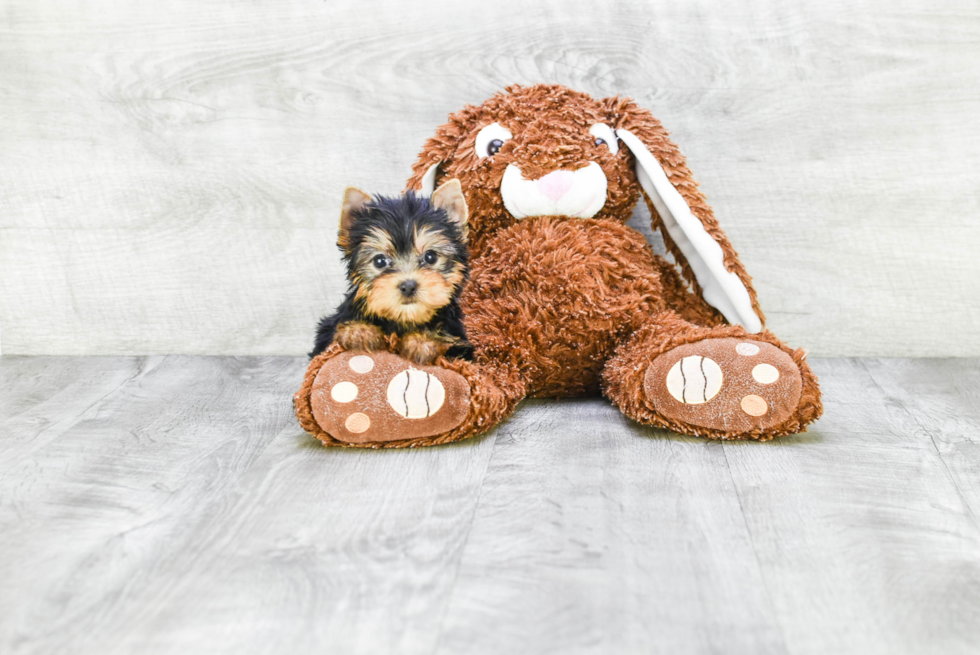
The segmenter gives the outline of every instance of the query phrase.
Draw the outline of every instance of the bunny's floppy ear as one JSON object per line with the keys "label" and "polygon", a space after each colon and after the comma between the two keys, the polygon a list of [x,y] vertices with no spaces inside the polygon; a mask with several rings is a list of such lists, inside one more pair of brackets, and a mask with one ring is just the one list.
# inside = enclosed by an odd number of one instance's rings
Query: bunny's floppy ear
{"label": "bunny's floppy ear", "polygon": [[765,321],[749,276],[692,177],[683,157],[658,120],[648,111],[639,107],[630,99],[612,98],[603,102],[615,117],[617,136],[634,155],[636,175],[653,218],[653,227],[663,233],[666,246],[680,266],[685,277],[701,289],[704,300],[719,311],[732,324],[740,324],[750,332],[760,332]]}
{"label": "bunny's floppy ear", "polygon": [[428,168],[422,176],[420,181],[418,191],[421,195],[428,196],[432,196],[435,190],[436,182],[436,178],[439,172],[439,168],[440,162],[438,161],[429,166]]}
{"label": "bunny's floppy ear", "polygon": [[483,108],[467,105],[461,110],[450,115],[447,122],[437,128],[434,135],[425,142],[424,146],[412,168],[412,174],[407,183],[406,190],[413,190],[422,195],[431,196],[441,181],[445,183],[448,170],[455,162],[459,145],[469,136],[474,126],[478,124],[483,115]]}
{"label": "bunny's floppy ear", "polygon": [[440,163],[448,155],[437,141],[437,136],[426,141],[422,151],[412,168],[412,174],[406,184],[406,191],[410,190],[424,196],[430,197],[435,190],[437,178],[440,173]]}
{"label": "bunny's floppy ear", "polygon": [[465,134],[464,129],[455,116],[450,116],[450,122],[437,128],[435,135],[427,140],[418,158],[412,168],[412,174],[407,183],[406,190],[413,190],[422,195],[431,196],[436,188],[439,176],[443,174],[439,164],[452,160],[458,143]]}

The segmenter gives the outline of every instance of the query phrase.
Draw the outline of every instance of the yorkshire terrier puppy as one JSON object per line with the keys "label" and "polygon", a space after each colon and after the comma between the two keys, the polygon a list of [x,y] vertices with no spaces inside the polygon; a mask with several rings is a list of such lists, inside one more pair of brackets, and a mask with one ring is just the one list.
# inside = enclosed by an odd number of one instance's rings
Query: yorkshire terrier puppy
{"label": "yorkshire terrier puppy", "polygon": [[410,192],[398,198],[380,197],[372,198],[354,187],[346,188],[340,222],[338,245],[342,251],[350,286],[347,295],[335,313],[322,319],[319,324],[314,348],[309,356],[314,357],[335,342],[347,350],[391,350],[418,364],[429,364],[440,356],[472,358],[472,346],[467,342],[459,302],[461,289],[468,276],[467,223],[468,211],[459,181],[454,179],[440,186],[429,199]]}

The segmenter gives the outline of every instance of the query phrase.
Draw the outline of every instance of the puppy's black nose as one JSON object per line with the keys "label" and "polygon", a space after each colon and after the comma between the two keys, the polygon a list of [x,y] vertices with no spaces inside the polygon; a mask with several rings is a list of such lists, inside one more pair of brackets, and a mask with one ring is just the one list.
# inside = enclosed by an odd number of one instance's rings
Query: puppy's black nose
{"label": "puppy's black nose", "polygon": [[414,280],[403,280],[397,287],[404,297],[409,298],[413,297],[416,293],[418,288],[418,283]]}

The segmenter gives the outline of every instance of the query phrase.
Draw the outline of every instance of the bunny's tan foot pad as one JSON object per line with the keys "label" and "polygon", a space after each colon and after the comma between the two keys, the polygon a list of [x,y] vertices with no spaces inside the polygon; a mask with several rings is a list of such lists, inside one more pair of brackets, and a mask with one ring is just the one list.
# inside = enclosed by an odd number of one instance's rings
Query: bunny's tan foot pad
{"label": "bunny's tan foot pad", "polygon": [[448,431],[462,423],[470,406],[470,390],[466,379],[454,372],[433,366],[417,366],[389,352],[344,352],[324,363],[312,384],[310,402],[312,413],[319,426],[331,436],[340,441],[357,444],[397,441],[437,435]]}
{"label": "bunny's tan foot pad", "polygon": [[737,338],[715,338],[682,345],[657,357],[647,370],[644,381],[644,394],[654,411],[676,421],[717,431],[733,436],[778,426],[792,416],[801,401],[802,376],[791,356],[769,343]]}

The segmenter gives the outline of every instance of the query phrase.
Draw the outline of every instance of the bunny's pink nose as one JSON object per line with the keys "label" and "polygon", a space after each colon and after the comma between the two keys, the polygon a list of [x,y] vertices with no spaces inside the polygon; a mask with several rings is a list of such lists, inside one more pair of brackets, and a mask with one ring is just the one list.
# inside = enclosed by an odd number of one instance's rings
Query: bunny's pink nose
{"label": "bunny's pink nose", "polygon": [[573,184],[574,176],[572,171],[559,170],[550,173],[538,179],[537,184],[538,188],[542,193],[553,201],[557,201],[566,194]]}

